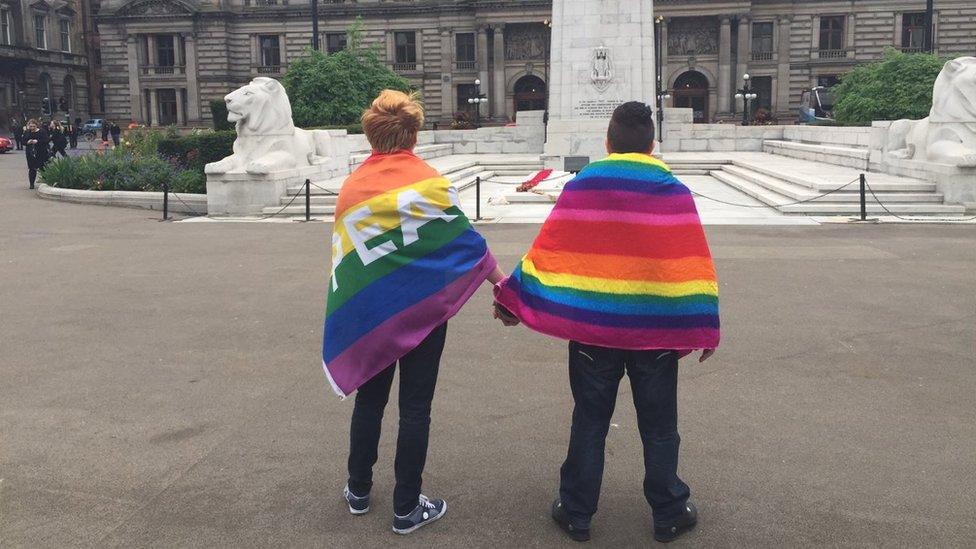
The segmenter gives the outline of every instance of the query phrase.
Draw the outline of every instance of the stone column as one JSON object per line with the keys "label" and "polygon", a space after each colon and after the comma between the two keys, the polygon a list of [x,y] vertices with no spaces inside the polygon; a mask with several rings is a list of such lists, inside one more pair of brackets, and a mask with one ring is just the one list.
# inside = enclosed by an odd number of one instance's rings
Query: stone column
{"label": "stone column", "polygon": [[[476,46],[477,50],[478,74],[481,81],[481,91],[488,89],[489,82],[488,61],[488,49],[487,26],[481,24],[477,29],[477,42]],[[487,104],[480,104],[479,108],[482,117],[487,116]]]}
{"label": "stone column", "polygon": [[448,28],[443,28],[440,30],[441,36],[441,46],[442,50],[441,61],[441,75],[442,97],[441,108],[442,112],[441,119],[451,119],[455,110],[455,97],[453,80],[454,64],[454,33]]}
{"label": "stone column", "polygon": [[731,75],[731,17],[723,14],[720,18],[720,29],[718,79],[718,114],[728,114],[730,110],[732,90],[730,79]]}
{"label": "stone column", "polygon": [[790,110],[791,83],[790,85],[791,29],[792,17],[788,15],[783,15],[778,18],[777,69],[776,98],[773,107],[775,112],[786,113]]}
{"label": "stone column", "polygon": [[150,125],[155,127],[159,125],[158,116],[158,108],[157,89],[149,89],[150,95]]}
{"label": "stone column", "polygon": [[142,103],[142,95],[140,83],[140,73],[137,35],[130,34],[126,37],[130,103],[130,110],[133,118],[140,122],[145,122],[146,118],[143,112]]}
{"label": "stone column", "polygon": [[732,85],[737,86],[743,81],[742,78],[744,74],[748,73],[748,65],[751,58],[751,18],[747,13],[739,17],[738,23],[737,60],[736,80]]}
{"label": "stone column", "polygon": [[186,126],[186,120],[183,114],[183,100],[182,96],[184,91],[180,88],[175,88],[176,109],[177,111],[176,118],[177,116],[177,126]]}
{"label": "stone column", "polygon": [[150,33],[147,37],[147,65],[149,65],[151,73],[155,75],[155,68],[158,62],[157,58],[156,43],[156,36]]}
{"label": "stone column", "polygon": [[185,37],[186,59],[187,109],[187,117],[190,122],[197,122],[201,120],[200,97],[200,93],[198,81],[196,43],[194,35],[188,35]]}
{"label": "stone column", "polygon": [[493,51],[493,81],[492,94],[493,116],[503,122],[507,122],[505,64],[504,24],[494,24]]}

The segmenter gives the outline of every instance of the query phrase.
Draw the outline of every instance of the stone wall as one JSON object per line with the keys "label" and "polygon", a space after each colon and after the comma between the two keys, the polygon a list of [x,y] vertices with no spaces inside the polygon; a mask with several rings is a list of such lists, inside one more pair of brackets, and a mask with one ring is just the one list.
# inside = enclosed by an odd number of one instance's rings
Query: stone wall
{"label": "stone wall", "polygon": [[661,130],[661,152],[713,152],[746,151],[758,152],[763,150],[763,141],[769,139],[783,139],[783,131],[789,126],[744,126],[733,124],[692,124],[692,109],[676,108],[664,108],[664,120]]}

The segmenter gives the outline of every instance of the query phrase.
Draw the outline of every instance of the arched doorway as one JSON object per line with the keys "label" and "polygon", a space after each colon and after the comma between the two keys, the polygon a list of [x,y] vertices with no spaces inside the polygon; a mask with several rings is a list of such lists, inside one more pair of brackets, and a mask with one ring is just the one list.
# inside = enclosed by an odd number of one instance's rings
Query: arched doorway
{"label": "arched doorway", "polygon": [[532,75],[526,75],[515,82],[514,89],[514,93],[515,111],[539,111],[546,110],[547,92],[545,82],[539,77]]}
{"label": "arched doorway", "polygon": [[707,77],[698,71],[690,70],[680,75],[675,82],[673,94],[674,106],[680,108],[691,108],[693,112],[693,123],[707,123],[709,110],[708,99],[709,88]]}

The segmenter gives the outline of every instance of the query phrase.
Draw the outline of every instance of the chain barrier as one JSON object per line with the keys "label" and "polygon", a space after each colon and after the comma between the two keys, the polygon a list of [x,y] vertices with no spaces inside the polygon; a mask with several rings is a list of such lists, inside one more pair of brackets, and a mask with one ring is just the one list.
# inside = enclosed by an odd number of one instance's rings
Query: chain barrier
{"label": "chain barrier", "polygon": [[931,217],[904,217],[893,212],[879,199],[870,185],[866,183],[867,188],[872,197],[886,213],[900,220],[913,222],[914,221],[928,221],[951,222],[967,222],[976,220],[976,216],[971,217],[959,218]]}
{"label": "chain barrier", "polygon": [[[839,187],[830,190],[822,194],[809,198],[793,202],[778,204],[774,207],[779,207],[796,205],[814,201],[837,192],[859,181],[859,177]],[[727,205],[748,208],[768,208],[772,206],[765,204],[755,205],[735,203],[724,201],[693,191],[691,191],[693,195],[698,197]]]}

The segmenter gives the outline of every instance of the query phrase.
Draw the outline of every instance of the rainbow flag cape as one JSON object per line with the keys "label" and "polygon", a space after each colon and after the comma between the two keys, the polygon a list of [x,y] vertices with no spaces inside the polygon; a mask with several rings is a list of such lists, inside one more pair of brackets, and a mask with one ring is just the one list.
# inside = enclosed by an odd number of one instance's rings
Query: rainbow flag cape
{"label": "rainbow flag cape", "polygon": [[335,391],[344,398],[422,342],[433,330],[455,314],[497,265],[482,237],[474,230],[460,208],[457,192],[446,178],[409,151],[373,155],[345,181],[338,198],[332,242],[332,265],[324,330],[323,367]]}
{"label": "rainbow flag cape", "polygon": [[717,280],[709,249],[691,193],[661,161],[645,154],[615,154],[587,166],[566,186],[530,250],[507,280],[496,288],[496,301],[517,316],[527,327],[547,335],[596,346],[634,350],[663,349],[685,351],[716,348],[720,340]]}

